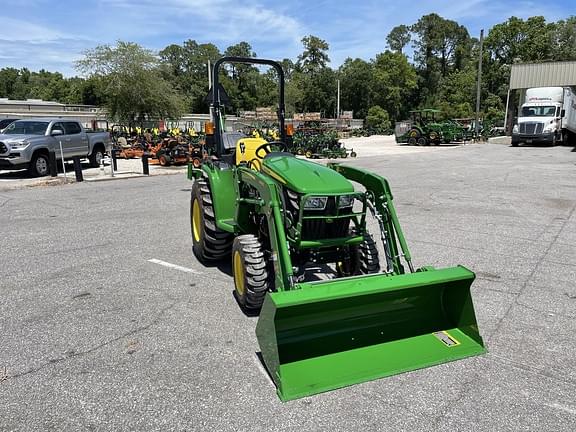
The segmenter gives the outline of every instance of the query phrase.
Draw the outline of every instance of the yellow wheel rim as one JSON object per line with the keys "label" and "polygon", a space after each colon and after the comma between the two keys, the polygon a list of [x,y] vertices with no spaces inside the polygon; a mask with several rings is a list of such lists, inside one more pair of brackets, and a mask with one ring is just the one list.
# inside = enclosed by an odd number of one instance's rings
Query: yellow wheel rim
{"label": "yellow wheel rim", "polygon": [[308,151],[305,153],[305,155],[307,158],[311,158],[312,156],[312,152]]}
{"label": "yellow wheel rim", "polygon": [[239,251],[235,251],[233,262],[233,267],[235,287],[239,295],[243,296],[245,292],[244,269],[241,255]]}
{"label": "yellow wheel rim", "polygon": [[201,222],[201,217],[199,204],[197,199],[195,199],[193,205],[193,212],[192,219],[193,225],[193,233],[194,239],[196,242],[200,242]]}

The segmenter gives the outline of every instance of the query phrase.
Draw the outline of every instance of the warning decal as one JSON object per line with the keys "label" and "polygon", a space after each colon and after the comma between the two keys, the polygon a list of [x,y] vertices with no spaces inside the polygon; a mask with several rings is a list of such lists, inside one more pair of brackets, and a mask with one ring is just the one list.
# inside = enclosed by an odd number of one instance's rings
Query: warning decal
{"label": "warning decal", "polygon": [[453,347],[461,344],[455,338],[448,334],[448,332],[444,331],[441,331],[433,333],[434,336],[442,342],[448,347]]}

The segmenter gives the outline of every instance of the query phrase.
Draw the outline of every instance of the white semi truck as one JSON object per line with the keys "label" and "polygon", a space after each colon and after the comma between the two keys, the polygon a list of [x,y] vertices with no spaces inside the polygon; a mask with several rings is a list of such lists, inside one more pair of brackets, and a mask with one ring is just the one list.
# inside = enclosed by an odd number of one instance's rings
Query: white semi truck
{"label": "white semi truck", "polygon": [[540,87],[526,89],[525,101],[521,107],[517,122],[513,127],[512,138],[512,146],[517,146],[521,143],[544,143],[553,145],[567,143],[571,138],[571,134],[576,134],[576,91],[571,87]]}

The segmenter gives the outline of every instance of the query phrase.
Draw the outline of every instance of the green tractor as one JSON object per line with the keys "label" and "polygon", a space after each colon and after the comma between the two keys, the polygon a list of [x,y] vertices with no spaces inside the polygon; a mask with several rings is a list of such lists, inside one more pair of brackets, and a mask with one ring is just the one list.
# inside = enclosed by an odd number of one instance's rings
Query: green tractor
{"label": "green tractor", "polygon": [[[485,348],[477,326],[470,290],[475,274],[462,266],[440,269],[430,267],[414,268],[394,207],[390,187],[384,178],[364,170],[335,163],[324,166],[288,153],[284,113],[284,74],[279,62],[254,58],[222,57],[213,66],[213,89],[218,89],[220,67],[224,63],[269,65],[275,69],[279,78],[279,141],[273,142],[223,131],[218,91],[212,89],[213,132],[205,137],[212,154],[198,169],[189,164],[188,178],[193,181],[190,210],[193,251],[198,260],[206,264],[224,260],[231,260],[237,302],[246,315],[259,315],[256,332],[262,358],[282,400],[290,400],[362,382],[484,353]],[[378,243],[366,228],[369,217],[378,228]]]}
{"label": "green tractor", "polygon": [[396,129],[396,137],[398,143],[406,143],[413,145],[427,146],[431,144],[438,145],[443,142],[448,143],[456,141],[462,141],[464,138],[464,131],[462,127],[455,122],[450,120],[442,122],[437,121],[436,116],[442,111],[433,109],[411,110],[411,121],[403,122],[399,122]]}

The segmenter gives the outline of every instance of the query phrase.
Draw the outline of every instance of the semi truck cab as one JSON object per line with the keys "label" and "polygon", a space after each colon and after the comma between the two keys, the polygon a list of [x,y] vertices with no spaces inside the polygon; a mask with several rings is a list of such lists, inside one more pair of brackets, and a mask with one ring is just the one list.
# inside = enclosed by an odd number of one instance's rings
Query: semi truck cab
{"label": "semi truck cab", "polygon": [[574,94],[571,88],[553,87],[527,88],[525,101],[520,110],[517,122],[514,126],[512,133],[512,145],[516,146],[521,142],[529,144],[542,143],[554,145],[567,142],[568,130],[572,129],[570,123],[570,119],[567,112],[573,109]]}

